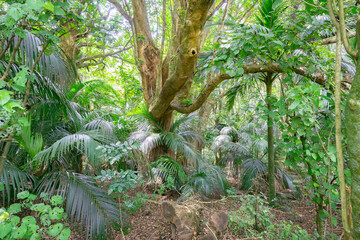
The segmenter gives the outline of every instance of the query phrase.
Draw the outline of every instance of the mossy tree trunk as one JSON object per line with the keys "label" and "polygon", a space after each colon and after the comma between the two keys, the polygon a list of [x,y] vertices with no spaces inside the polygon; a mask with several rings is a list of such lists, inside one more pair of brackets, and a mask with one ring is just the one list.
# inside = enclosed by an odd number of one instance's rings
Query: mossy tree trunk
{"label": "mossy tree trunk", "polygon": [[351,201],[352,211],[353,227],[352,234],[354,239],[360,239],[360,175],[360,62],[358,58],[356,72],[351,88],[347,101],[345,112],[345,118],[347,141],[347,149],[349,153],[350,157],[349,162],[349,166],[351,173],[352,178],[351,191]]}
{"label": "mossy tree trunk", "polygon": [[276,195],[275,186],[275,171],[274,150],[274,133],[273,120],[271,114],[272,108],[271,99],[272,93],[273,75],[273,73],[266,74],[264,81],[266,85],[267,100],[268,114],[267,122],[268,140],[268,173],[269,195],[269,202],[271,206],[273,206]]}

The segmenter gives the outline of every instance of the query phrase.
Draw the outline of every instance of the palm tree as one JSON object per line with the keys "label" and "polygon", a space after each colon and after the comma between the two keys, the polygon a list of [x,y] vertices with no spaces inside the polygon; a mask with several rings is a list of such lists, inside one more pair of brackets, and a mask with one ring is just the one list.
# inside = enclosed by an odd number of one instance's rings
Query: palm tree
{"label": "palm tree", "polygon": [[189,162],[194,166],[199,166],[199,154],[194,145],[197,144],[202,144],[203,140],[202,136],[193,130],[193,123],[196,119],[194,115],[183,116],[173,122],[170,127],[169,131],[165,131],[161,125],[150,115],[146,106],[143,106],[141,110],[133,114],[133,116],[138,123],[139,127],[137,132],[131,133],[130,140],[141,142],[140,148],[150,161],[151,162],[155,161],[154,156],[165,155],[182,162],[182,166],[186,166]]}

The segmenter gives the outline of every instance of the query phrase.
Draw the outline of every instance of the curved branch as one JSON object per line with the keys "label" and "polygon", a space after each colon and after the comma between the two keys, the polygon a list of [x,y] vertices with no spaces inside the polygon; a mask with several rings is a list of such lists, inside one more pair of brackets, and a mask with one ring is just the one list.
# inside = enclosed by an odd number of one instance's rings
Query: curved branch
{"label": "curved branch", "polygon": [[[343,2],[342,0],[339,0],[339,21],[340,29],[338,29],[340,32],[343,44],[348,54],[355,58],[356,56],[357,58],[359,50],[353,50],[350,44],[348,35],[347,35],[346,31],[345,20],[345,16]],[[360,20],[359,17],[358,20]]]}
{"label": "curved branch", "polygon": [[187,114],[195,111],[200,108],[210,95],[221,82],[225,80],[233,78],[226,74],[222,74],[216,77],[207,84],[206,85],[203,89],[194,103],[188,106],[182,106],[182,104],[181,103],[177,101],[173,101],[170,106],[171,106],[171,108],[179,112]]}
{"label": "curved branch", "polygon": [[[229,79],[233,79],[227,74],[221,74],[209,81],[209,83],[204,87],[196,100],[193,104],[187,106],[183,106],[180,102],[174,101],[170,104],[171,108],[181,113],[187,114],[195,111],[200,108],[210,95],[217,86],[223,81]],[[285,69],[279,67],[279,64],[275,63],[265,65],[261,65],[256,63],[252,63],[247,65],[243,66],[244,74],[265,72],[272,73],[286,73]],[[327,81],[326,77],[320,73],[313,75],[308,74],[305,68],[290,68],[290,70],[298,74],[308,78],[312,81],[320,85],[325,86]],[[330,85],[330,89],[333,90],[331,86]]]}

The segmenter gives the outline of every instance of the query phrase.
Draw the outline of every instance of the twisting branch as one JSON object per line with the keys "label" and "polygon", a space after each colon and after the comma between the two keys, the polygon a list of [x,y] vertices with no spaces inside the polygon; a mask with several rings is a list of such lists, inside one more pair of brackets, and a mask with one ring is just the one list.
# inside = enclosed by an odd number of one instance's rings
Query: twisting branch
{"label": "twisting branch", "polygon": [[[192,104],[187,106],[183,106],[180,102],[174,100],[171,104],[171,108],[179,112],[184,113],[190,113],[195,111],[200,108],[217,86],[223,81],[229,79],[233,79],[227,74],[221,74],[209,81],[202,90],[195,102]],[[242,67],[244,70],[244,74],[257,73],[285,73],[287,69],[280,68],[278,63],[273,63],[265,65],[255,64],[257,63],[252,63],[246,65]],[[295,73],[303,76],[308,78],[312,81],[320,85],[325,86],[327,81],[326,77],[320,73],[312,75],[308,73],[306,69],[302,68],[289,68]],[[332,85],[329,90],[333,91]]]}
{"label": "twisting branch", "polygon": [[339,0],[339,21],[340,29],[337,30],[340,31],[343,44],[346,50],[349,54],[350,55],[355,58],[356,57],[358,56],[358,50],[353,50],[351,47],[348,36],[347,37],[345,22],[345,15],[344,11],[343,0]]}

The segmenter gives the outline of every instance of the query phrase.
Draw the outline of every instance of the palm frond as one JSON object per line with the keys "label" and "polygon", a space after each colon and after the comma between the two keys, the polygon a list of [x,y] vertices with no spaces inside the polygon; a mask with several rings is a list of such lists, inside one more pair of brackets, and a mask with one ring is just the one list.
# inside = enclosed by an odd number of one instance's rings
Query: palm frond
{"label": "palm frond", "polygon": [[163,131],[163,128],[153,116],[149,113],[149,109],[147,105],[142,105],[140,109],[130,114],[133,118],[142,128],[143,129],[148,129],[150,125],[154,131],[158,132]]}
{"label": "palm frond", "polygon": [[157,176],[166,181],[166,179],[170,176],[174,177],[176,187],[179,187],[187,181],[187,176],[181,164],[173,159],[169,157],[164,156],[162,157],[161,157],[156,161],[151,164],[152,169],[151,169],[153,176]]}
{"label": "palm frond", "polygon": [[161,136],[161,140],[166,147],[177,153],[180,153],[184,155],[186,159],[187,159],[195,163],[199,155],[198,151],[196,150],[194,146],[190,143],[182,136],[181,135],[170,132],[162,132],[160,136]]}
{"label": "palm frond", "polygon": [[152,134],[145,138],[145,140],[141,143],[140,148],[140,150],[145,154],[147,154],[151,152],[151,150],[155,149],[155,148],[160,146],[162,145],[161,136],[158,134]]}
{"label": "palm frond", "polygon": [[6,202],[8,205],[12,199],[16,199],[16,194],[27,189],[31,189],[35,182],[35,178],[31,175],[19,169],[13,164],[9,161],[6,161],[5,164],[2,174],[0,176],[0,183],[4,183],[4,189],[2,192],[2,197],[4,206]]}
{"label": "palm frond", "polygon": [[[63,58],[60,53],[60,49],[55,45],[52,46],[59,51],[53,51],[50,55],[44,54],[41,56],[40,60],[37,65],[36,70],[53,81],[59,83],[63,86],[67,86],[71,84],[76,78],[76,70],[74,66],[70,62]],[[44,43],[42,40],[30,32],[26,31],[26,37],[22,40],[15,62],[21,62],[26,64],[30,69],[41,50],[42,50]],[[19,40],[18,35],[13,39],[12,45],[16,45]],[[10,47],[8,51],[10,52],[13,49]]]}
{"label": "palm frond", "polygon": [[43,177],[36,187],[36,191],[48,193],[50,196],[55,195],[60,195],[65,199],[66,211],[69,216],[71,221],[75,223],[79,223],[85,227],[85,231],[86,239],[110,239],[109,237],[113,228],[118,229],[121,222],[127,223],[120,219],[120,214],[119,209],[116,203],[110,200],[105,190],[99,188],[93,178],[88,176],[68,171],[63,171],[61,172],[52,172]]}
{"label": "palm frond", "polygon": [[282,169],[278,166],[275,166],[275,176],[277,180],[277,182],[281,184],[283,187],[291,190],[295,190],[295,188],[292,177],[289,175]]}
{"label": "palm frond", "polygon": [[284,4],[283,6],[282,0],[262,0],[262,2],[259,8],[260,15],[257,15],[256,17],[258,21],[261,25],[266,27],[270,29],[276,27],[278,19],[281,14],[285,9]]}
{"label": "palm frond", "polygon": [[100,144],[105,143],[110,143],[109,139],[101,134],[98,130],[92,130],[90,131],[81,131],[74,134],[68,135],[58,140],[48,148],[40,152],[35,156],[34,161],[38,161],[40,165],[45,165],[47,161],[50,161],[55,158],[58,159],[71,151],[75,149],[88,157],[89,161],[93,164],[97,164],[97,160],[99,159],[100,154],[98,154],[97,148]]}
{"label": "palm frond", "polygon": [[209,165],[205,165],[199,167],[195,173],[189,177],[189,181],[182,188],[182,195],[179,199],[179,201],[188,198],[194,194],[198,194],[201,198],[206,199],[210,199],[219,198],[222,196],[226,195],[226,190],[229,185],[223,173],[222,169],[217,166]]}
{"label": "palm frond", "polygon": [[246,190],[247,190],[251,189],[254,185],[258,178],[265,178],[267,172],[267,168],[266,164],[259,160],[250,158],[242,162],[241,166],[240,166],[243,172],[242,177],[242,188]]}
{"label": "palm frond", "polygon": [[34,136],[31,132],[31,126],[29,125],[25,125],[27,126],[22,126],[20,136],[19,141],[22,146],[28,153],[31,159],[33,159],[37,153],[41,151],[43,146],[43,140],[41,135],[37,133],[34,134]]}
{"label": "palm frond", "polygon": [[[199,118],[196,116],[197,115],[193,113],[187,116],[183,116],[175,120],[172,124],[169,131],[171,132],[175,132],[178,130],[187,130],[192,128],[192,126],[193,122],[197,120]],[[182,129],[178,129],[181,127],[182,127]]]}
{"label": "palm frond", "polygon": [[83,126],[81,130],[85,131],[94,130],[98,130],[103,133],[104,136],[107,136],[107,138],[114,138],[115,140],[115,132],[114,134],[115,125],[112,123],[108,121],[106,121],[102,119],[96,119],[92,121],[88,123],[87,123]]}

